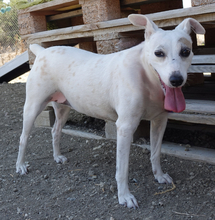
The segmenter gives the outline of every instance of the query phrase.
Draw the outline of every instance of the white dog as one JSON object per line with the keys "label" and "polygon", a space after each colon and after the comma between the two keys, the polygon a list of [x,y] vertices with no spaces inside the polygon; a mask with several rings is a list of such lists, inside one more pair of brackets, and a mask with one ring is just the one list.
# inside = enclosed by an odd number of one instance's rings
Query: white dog
{"label": "white dog", "polygon": [[187,78],[187,71],[191,63],[193,54],[191,50],[192,46],[192,42],[189,35],[192,30],[200,34],[204,34],[205,30],[197,21],[191,18],[185,20],[172,31],[165,31],[159,28],[150,20],[146,16],[134,14],[128,17],[132,24],[145,27],[145,41],[135,47],[119,52],[107,55],[101,55],[70,47],[60,46],[52,47],[45,49],[38,45],[31,45],[30,48],[36,56],[36,59],[28,79],[26,87],[26,98],[24,110],[23,130],[20,139],[19,153],[16,165],[16,171],[22,174],[27,173],[24,156],[26,151],[27,139],[35,119],[44,108],[48,102],[52,101],[56,116],[56,121],[52,130],[53,142],[53,152],[55,161],[64,163],[67,159],[60,154],[59,145],[61,130],[66,121],[68,115],[71,108],[90,116],[106,120],[116,121],[117,131],[117,155],[116,176],[118,191],[118,197],[119,203],[129,207],[138,208],[137,200],[130,192],[128,186],[128,175],[129,155],[132,136],[140,121],[143,118],[151,121],[151,160],[153,173],[156,180],[160,183],[171,183],[172,179],[169,175],[162,172],[160,164],[160,154],[163,135],[166,126],[168,111],[179,112],[185,110],[185,101],[181,89]]}

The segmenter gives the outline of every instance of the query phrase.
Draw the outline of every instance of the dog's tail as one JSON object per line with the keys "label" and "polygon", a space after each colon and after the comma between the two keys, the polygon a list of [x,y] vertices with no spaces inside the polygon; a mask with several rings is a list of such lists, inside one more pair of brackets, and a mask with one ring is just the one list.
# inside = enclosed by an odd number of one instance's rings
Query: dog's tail
{"label": "dog's tail", "polygon": [[38,54],[44,50],[46,49],[37,44],[32,44],[30,45],[30,49],[37,57]]}

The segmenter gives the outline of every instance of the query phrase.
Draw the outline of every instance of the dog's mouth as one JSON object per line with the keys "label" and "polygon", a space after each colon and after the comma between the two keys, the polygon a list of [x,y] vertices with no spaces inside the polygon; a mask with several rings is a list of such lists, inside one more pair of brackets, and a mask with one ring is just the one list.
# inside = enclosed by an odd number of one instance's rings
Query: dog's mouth
{"label": "dog's mouth", "polygon": [[176,87],[172,88],[166,85],[162,80],[158,72],[156,71],[160,80],[162,90],[163,90],[165,98],[164,99],[164,109],[171,112],[176,112],[178,113],[184,111],[186,107],[185,99],[181,89],[181,87]]}

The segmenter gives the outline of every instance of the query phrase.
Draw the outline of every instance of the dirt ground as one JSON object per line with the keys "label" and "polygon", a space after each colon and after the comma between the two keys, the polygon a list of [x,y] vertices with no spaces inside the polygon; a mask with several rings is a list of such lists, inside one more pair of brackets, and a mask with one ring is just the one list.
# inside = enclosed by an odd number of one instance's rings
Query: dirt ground
{"label": "dirt ground", "polygon": [[[155,181],[151,169],[149,152],[139,147],[132,147],[130,156],[129,185],[131,191],[139,201],[139,209],[134,210],[126,208],[118,204],[115,177],[116,142],[107,140],[97,140],[74,137],[64,134],[62,135],[61,144],[62,153],[69,159],[67,164],[55,164],[52,155],[52,143],[50,129],[46,128],[33,128],[30,136],[26,158],[29,164],[29,174],[21,176],[15,173],[15,166],[18,150],[18,145],[22,127],[22,112],[25,96],[25,84],[0,84],[0,145],[1,149],[0,160],[0,220],[38,220],[48,219],[53,220],[58,219],[73,220],[129,220],[133,219],[138,220],[176,220],[193,219],[204,220],[215,219],[215,166],[209,164],[183,160],[173,157],[162,155],[161,161],[164,172],[170,173],[177,189],[158,195],[154,193],[172,189],[172,185],[159,184]],[[185,141],[185,137],[181,137],[181,141]]]}

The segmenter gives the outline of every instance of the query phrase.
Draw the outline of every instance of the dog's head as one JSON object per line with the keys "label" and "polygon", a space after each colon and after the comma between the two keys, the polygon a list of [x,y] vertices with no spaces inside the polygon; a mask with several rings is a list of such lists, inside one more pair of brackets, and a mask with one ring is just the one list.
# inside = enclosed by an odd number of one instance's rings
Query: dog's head
{"label": "dog's head", "polygon": [[[166,97],[165,104],[165,109],[168,110],[178,112],[183,111],[185,107],[185,103],[182,92],[181,93],[181,88],[185,83],[187,79],[187,71],[191,63],[193,55],[192,50],[192,41],[190,35],[192,30],[198,34],[204,34],[205,30],[204,29],[199,22],[194,19],[190,18],[186,19],[181,23],[173,30],[169,31],[165,31],[157,27],[158,26],[144,15],[133,14],[128,17],[132,24],[136,26],[145,26],[145,38],[144,51],[143,51],[145,60],[149,63],[157,73],[159,78]],[[178,98],[181,102],[172,101],[173,96]],[[175,107],[169,106],[167,105],[175,105]]]}

